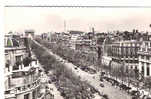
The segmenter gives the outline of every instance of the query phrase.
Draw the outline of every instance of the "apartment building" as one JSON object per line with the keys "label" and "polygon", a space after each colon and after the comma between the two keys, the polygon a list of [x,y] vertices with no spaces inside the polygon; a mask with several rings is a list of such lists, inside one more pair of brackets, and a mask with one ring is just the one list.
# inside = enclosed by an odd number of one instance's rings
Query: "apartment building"
{"label": "apartment building", "polygon": [[151,41],[147,40],[149,41],[143,41],[140,49],[138,52],[139,60],[139,71],[145,76],[143,77],[147,77],[151,76]]}
{"label": "apartment building", "polygon": [[4,70],[5,76],[5,99],[37,99],[39,94],[40,82],[40,74],[39,70],[40,70],[38,62],[35,56],[34,57],[32,53],[30,50],[28,43],[28,39],[26,38],[17,36],[18,38],[17,40],[14,35],[5,35],[5,66]]}
{"label": "apartment building", "polygon": [[128,67],[130,69],[138,68],[138,58],[139,60],[137,52],[139,51],[141,45],[141,41],[131,40],[127,40],[129,41],[119,41],[112,43],[111,47],[111,51],[109,52],[108,52],[111,56],[112,57],[112,61],[116,63],[120,63],[124,62],[124,65]]}
{"label": "apartment building", "polygon": [[71,46],[70,48],[75,49],[76,49],[76,43],[77,39],[83,35],[83,32],[79,31],[69,31],[70,37],[71,37],[69,42]]}

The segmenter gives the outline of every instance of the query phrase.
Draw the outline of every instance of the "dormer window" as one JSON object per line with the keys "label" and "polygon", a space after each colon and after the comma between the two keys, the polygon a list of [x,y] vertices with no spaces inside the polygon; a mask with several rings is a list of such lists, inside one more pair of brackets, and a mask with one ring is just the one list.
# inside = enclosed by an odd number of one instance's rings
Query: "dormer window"
{"label": "dormer window", "polygon": [[15,39],[10,37],[6,37],[8,38],[5,38],[5,46],[8,47],[19,47],[19,42]]}
{"label": "dormer window", "polygon": [[13,45],[15,47],[19,47],[19,43],[16,39],[12,39]]}
{"label": "dormer window", "polygon": [[11,40],[9,39],[7,39],[7,45],[5,46],[10,47],[14,46],[13,45]]}

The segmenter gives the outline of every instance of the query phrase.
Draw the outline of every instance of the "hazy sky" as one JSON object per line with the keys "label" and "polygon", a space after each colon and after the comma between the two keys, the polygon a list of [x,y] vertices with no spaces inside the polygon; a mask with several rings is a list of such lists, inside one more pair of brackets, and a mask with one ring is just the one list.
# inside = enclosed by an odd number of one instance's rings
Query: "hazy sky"
{"label": "hazy sky", "polygon": [[151,8],[54,8],[46,7],[48,8],[32,7],[29,8],[25,7],[6,7],[5,10],[5,32],[13,31],[22,32],[26,29],[33,29],[35,30],[37,34],[45,32],[51,32],[49,31],[57,32],[64,31],[64,21],[66,21],[66,29],[69,30],[73,30],[90,31],[90,27],[94,27],[96,31],[103,32],[107,31],[120,30],[127,30],[132,31],[132,29],[138,29],[141,31],[151,31],[151,28],[149,28],[149,24],[151,24]]}

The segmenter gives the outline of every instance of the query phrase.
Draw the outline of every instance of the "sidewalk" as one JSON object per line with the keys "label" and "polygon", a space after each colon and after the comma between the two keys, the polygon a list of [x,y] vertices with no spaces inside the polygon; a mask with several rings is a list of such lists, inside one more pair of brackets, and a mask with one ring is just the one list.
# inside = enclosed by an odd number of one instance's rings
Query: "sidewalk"
{"label": "sidewalk", "polygon": [[50,92],[54,95],[54,99],[64,99],[60,94],[60,93],[57,89],[53,83],[52,84],[48,84],[48,86],[50,90]]}
{"label": "sidewalk", "polygon": [[[54,83],[49,84],[48,82],[49,78],[44,72],[44,69],[43,69],[41,64],[38,62],[38,64],[41,70],[42,70],[41,75],[41,79],[42,87],[41,91],[44,95],[46,92],[46,88],[44,87],[48,86],[49,88],[50,93],[53,95],[54,95],[54,99],[64,99],[60,94],[60,93],[57,89]],[[48,99],[49,99],[49,95],[48,94]],[[42,97],[44,97],[43,95]],[[47,95],[46,96],[47,98]]]}
{"label": "sidewalk", "polygon": [[[147,96],[151,97],[151,95],[148,91],[144,89],[138,88],[139,93],[140,92],[142,98],[144,95]],[[134,90],[137,91],[137,87],[133,86],[135,85],[130,84],[129,87],[133,88],[130,90]],[[109,77],[116,80],[116,77],[114,77],[110,75],[107,76]],[[117,81],[121,83],[122,83],[122,80],[118,78]],[[123,80],[123,84],[128,85],[128,82],[124,82]]]}

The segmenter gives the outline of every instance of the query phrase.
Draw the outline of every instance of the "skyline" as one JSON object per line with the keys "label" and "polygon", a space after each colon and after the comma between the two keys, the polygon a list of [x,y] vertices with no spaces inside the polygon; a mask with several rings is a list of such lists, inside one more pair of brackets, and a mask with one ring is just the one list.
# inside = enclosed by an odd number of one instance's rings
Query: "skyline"
{"label": "skyline", "polygon": [[140,31],[151,31],[151,28],[149,27],[151,15],[150,10],[151,12],[151,8],[45,8],[35,7],[37,8],[31,7],[30,8],[24,7],[20,7],[22,8],[16,7],[6,7],[4,12],[5,20],[4,19],[5,25],[5,33],[8,33],[9,31],[18,32],[24,32],[24,30],[29,29],[34,29],[36,32],[38,34],[46,32],[63,32],[64,30],[64,22],[66,22],[66,30],[76,30],[83,31],[87,32],[90,31],[90,28],[93,27],[95,28],[95,31],[102,32],[113,31],[118,30],[122,31],[126,30],[131,31],[134,29],[138,29]]}

